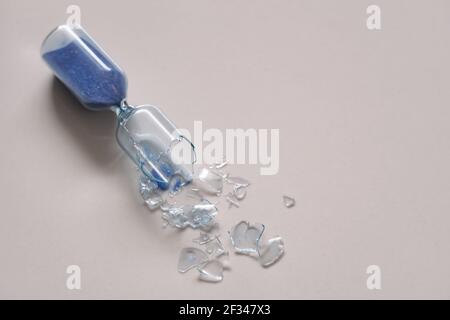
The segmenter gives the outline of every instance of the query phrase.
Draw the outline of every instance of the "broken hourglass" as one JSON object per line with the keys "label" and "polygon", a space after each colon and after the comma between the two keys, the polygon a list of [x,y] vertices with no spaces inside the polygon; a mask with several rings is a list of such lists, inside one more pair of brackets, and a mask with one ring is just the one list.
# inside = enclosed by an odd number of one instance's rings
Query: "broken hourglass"
{"label": "broken hourglass", "polygon": [[52,70],[56,76],[78,99],[89,110],[112,110],[117,115],[117,124],[116,137],[120,146],[135,163],[144,179],[148,180],[147,189],[175,191],[191,181],[193,177],[193,165],[195,161],[194,146],[179,132],[174,124],[156,107],[148,105],[136,106],[129,105],[126,101],[127,87],[127,79],[125,74],[87,33],[80,25],[63,25],[58,27],[47,36],[42,45],[41,52],[42,57]]}

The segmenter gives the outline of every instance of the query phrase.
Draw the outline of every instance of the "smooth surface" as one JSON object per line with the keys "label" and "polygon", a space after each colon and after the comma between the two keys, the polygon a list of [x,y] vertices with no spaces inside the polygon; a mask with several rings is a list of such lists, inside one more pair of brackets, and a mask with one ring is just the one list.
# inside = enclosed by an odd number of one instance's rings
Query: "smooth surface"
{"label": "smooth surface", "polygon": [[[224,271],[224,281],[215,285],[197,281],[194,273],[178,274],[177,263],[180,249],[191,245],[198,232],[163,229],[159,214],[151,214],[139,199],[134,167],[117,145],[114,136],[114,114],[87,112],[53,77],[39,55],[40,42],[52,28],[66,20],[65,10],[72,1],[44,1],[2,0],[0,6],[2,50],[0,58],[2,106],[0,174],[0,298],[265,298],[450,298],[450,178],[449,1],[285,1],[197,1],[76,1],[82,8],[82,24],[128,74],[130,104],[150,103],[158,106],[180,127],[192,128],[194,120],[202,120],[204,128],[280,128],[280,170],[278,176],[260,176],[258,166],[231,166],[232,175],[242,176],[253,182],[240,209],[223,210],[217,215],[224,232],[240,220],[265,223],[268,236],[282,235],[287,253],[277,264],[265,270],[253,259],[231,255],[231,271]],[[366,6],[375,2],[382,7],[382,31],[372,32],[366,29]],[[366,289],[366,267],[379,264],[382,271],[382,291]],[[82,272],[81,291],[66,289],[66,267],[79,264]],[[295,196],[296,207],[286,209],[281,195]]]}

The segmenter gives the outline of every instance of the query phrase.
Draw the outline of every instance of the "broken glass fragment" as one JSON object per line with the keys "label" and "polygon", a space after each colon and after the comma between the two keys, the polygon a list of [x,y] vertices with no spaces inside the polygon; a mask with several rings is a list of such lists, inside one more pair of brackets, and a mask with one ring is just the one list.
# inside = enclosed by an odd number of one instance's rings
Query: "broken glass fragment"
{"label": "broken glass fragment", "polygon": [[218,257],[226,253],[225,249],[223,246],[223,245],[218,236],[217,235],[214,239],[205,243],[205,251],[210,255],[214,257]]}
{"label": "broken glass fragment", "polygon": [[240,207],[240,206],[234,193],[228,193],[225,199],[229,204],[229,208],[230,208],[234,206],[238,208]]}
{"label": "broken glass fragment", "polygon": [[219,176],[224,180],[222,181],[227,181],[225,180],[229,177],[229,173],[224,172],[221,170],[217,170],[219,169],[212,168],[211,171],[215,174]]}
{"label": "broken glass fragment", "polygon": [[167,221],[169,225],[179,228],[184,228],[188,226],[187,218],[186,217],[184,213],[185,211],[189,211],[191,210],[190,206],[179,206],[171,205],[167,211],[163,212],[162,217],[163,219]]}
{"label": "broken glass fragment", "polygon": [[151,195],[158,187],[158,186],[147,177],[143,175],[141,175],[139,179],[139,191],[144,201],[148,200]]}
{"label": "broken glass fragment", "polygon": [[203,168],[199,173],[195,180],[194,180],[197,187],[203,191],[213,194],[219,194],[222,192],[223,186],[223,178],[218,174],[207,168]]}
{"label": "broken glass fragment", "polygon": [[215,168],[217,169],[221,169],[225,167],[228,163],[228,161],[226,160],[220,163],[216,163]]}
{"label": "broken glass fragment", "polygon": [[210,282],[219,282],[223,280],[223,264],[219,261],[215,260],[211,260],[213,261],[210,261],[205,264],[198,267],[199,275],[199,279],[203,281]]}
{"label": "broken glass fragment", "polygon": [[214,217],[217,213],[217,207],[213,204],[206,200],[203,200],[201,203],[194,205],[190,216],[191,226],[195,228],[195,227],[208,226],[213,222]]}
{"label": "broken glass fragment", "polygon": [[236,187],[235,185],[233,193],[236,199],[241,201],[242,200],[246,197],[247,191],[246,192],[246,187],[240,186]]}
{"label": "broken glass fragment", "polygon": [[147,206],[150,210],[154,210],[158,208],[163,203],[163,199],[159,193],[155,191],[154,192],[150,194],[145,202]]}
{"label": "broken glass fragment", "polygon": [[159,207],[163,200],[158,190],[158,186],[147,177],[142,175],[139,179],[139,191],[146,204],[150,210],[154,210]]}
{"label": "broken glass fragment", "polygon": [[283,198],[283,202],[286,207],[289,208],[293,207],[295,204],[296,203],[294,198],[284,195]]}
{"label": "broken glass fragment", "polygon": [[258,223],[251,225],[246,221],[242,221],[235,225],[229,233],[232,244],[235,249],[237,253],[246,254],[257,254],[259,249],[259,242],[265,228],[264,225]]}
{"label": "broken glass fragment", "polygon": [[276,262],[283,256],[284,252],[284,243],[281,237],[275,237],[271,239],[270,239],[264,247],[260,249],[260,255],[259,260],[261,265],[265,267],[267,267],[275,263]]}
{"label": "broken glass fragment", "polygon": [[187,191],[186,196],[192,199],[201,200],[205,199],[204,198],[199,189],[195,188],[191,188],[193,189]]}
{"label": "broken glass fragment", "polygon": [[208,261],[208,257],[205,252],[197,248],[189,247],[182,249],[182,250],[179,257],[178,266],[178,271],[182,273],[186,272],[191,269],[195,267],[197,267],[204,263]]}
{"label": "broken glass fragment", "polygon": [[247,180],[243,178],[239,177],[227,177],[226,180],[227,182],[236,186],[237,187],[248,187],[250,184],[251,183]]}
{"label": "broken glass fragment", "polygon": [[163,200],[159,207],[160,207],[160,209],[164,212],[170,211],[168,210],[172,207],[171,206],[167,201],[168,200]]}
{"label": "broken glass fragment", "polygon": [[178,206],[174,205],[170,206],[168,210],[162,213],[162,217],[172,226],[179,228],[185,228],[189,226],[195,229],[198,228],[207,228],[212,226],[214,218],[217,213],[217,209],[215,205],[211,203],[206,200],[204,200],[199,203],[194,205],[184,205]]}
{"label": "broken glass fragment", "polygon": [[230,256],[228,251],[225,251],[224,254],[223,254],[215,258],[222,263],[224,269],[231,269],[230,264]]}
{"label": "broken glass fragment", "polygon": [[197,238],[193,239],[193,242],[195,242],[201,245],[202,245],[211,241],[215,239],[216,238],[208,233],[204,232],[200,232],[200,236]]}

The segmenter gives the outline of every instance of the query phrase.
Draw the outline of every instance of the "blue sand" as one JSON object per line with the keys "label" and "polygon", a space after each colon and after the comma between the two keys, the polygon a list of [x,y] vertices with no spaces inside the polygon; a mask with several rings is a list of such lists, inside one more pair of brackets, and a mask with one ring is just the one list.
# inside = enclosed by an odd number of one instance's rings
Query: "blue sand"
{"label": "blue sand", "polygon": [[125,75],[99,48],[85,40],[81,39],[93,53],[95,57],[88,54],[83,50],[79,44],[72,42],[61,48],[44,54],[43,58],[54,71],[58,78],[69,88],[86,107],[96,110],[105,109],[114,106],[119,106],[122,101],[126,97],[127,85],[127,80]]}
{"label": "blue sand", "polygon": [[[156,183],[161,190],[167,190],[169,187],[169,182],[165,182],[164,179],[156,170],[152,170],[152,175],[151,180]],[[159,169],[166,179],[172,176],[173,175],[173,171],[170,165],[166,164],[162,164]]]}

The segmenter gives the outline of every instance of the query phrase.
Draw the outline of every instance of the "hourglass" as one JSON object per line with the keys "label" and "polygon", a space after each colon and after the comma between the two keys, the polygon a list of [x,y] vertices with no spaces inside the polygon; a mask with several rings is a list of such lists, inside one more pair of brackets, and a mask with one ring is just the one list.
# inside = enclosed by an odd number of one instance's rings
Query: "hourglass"
{"label": "hourglass", "polygon": [[[126,100],[127,90],[127,79],[125,74],[93,39],[87,33],[80,25],[63,25],[58,27],[49,34],[44,41],[41,48],[42,57],[52,70],[56,76],[78,99],[87,109],[95,111],[111,110],[116,113],[117,119],[116,139],[121,147],[137,166],[143,176],[150,181],[155,190],[166,190],[175,191],[191,181],[193,177],[193,164],[195,160],[194,146],[177,129],[175,125],[156,107],[148,105],[136,106],[129,105]],[[180,150],[184,151],[184,155],[180,157]],[[188,149],[189,155],[185,156]]]}

